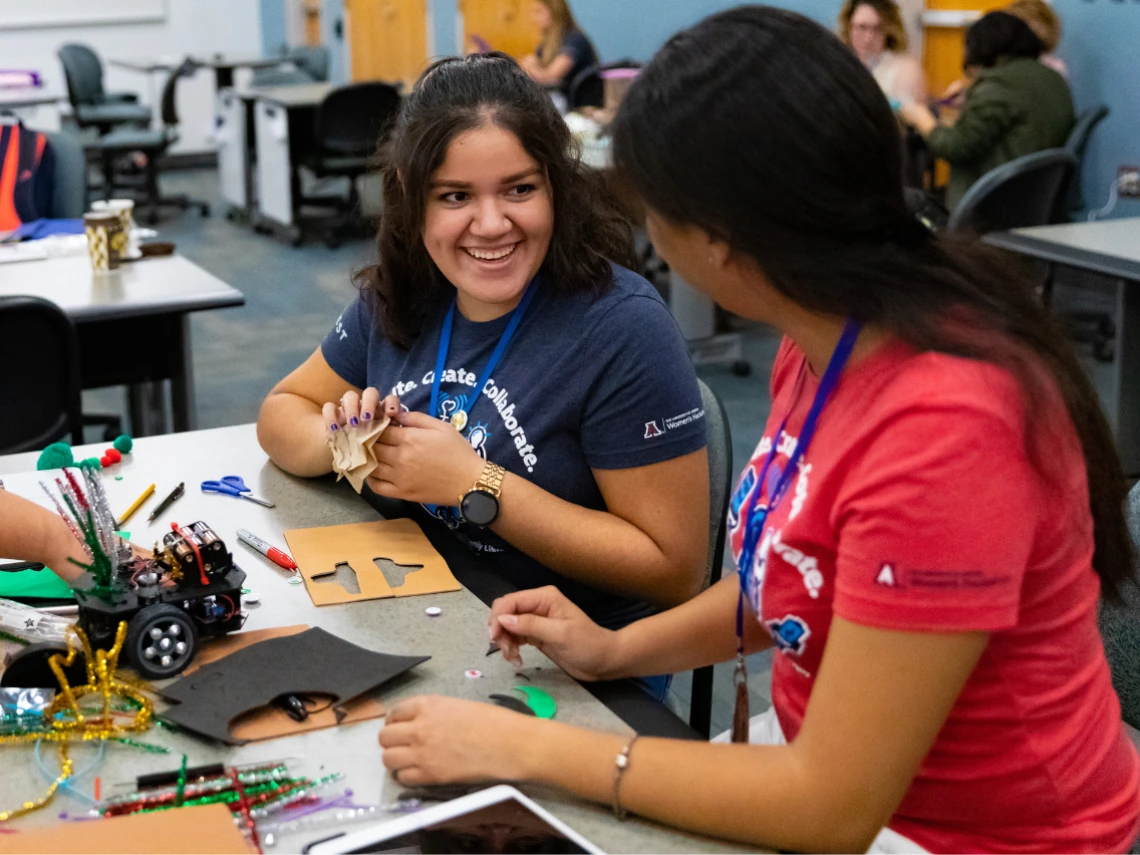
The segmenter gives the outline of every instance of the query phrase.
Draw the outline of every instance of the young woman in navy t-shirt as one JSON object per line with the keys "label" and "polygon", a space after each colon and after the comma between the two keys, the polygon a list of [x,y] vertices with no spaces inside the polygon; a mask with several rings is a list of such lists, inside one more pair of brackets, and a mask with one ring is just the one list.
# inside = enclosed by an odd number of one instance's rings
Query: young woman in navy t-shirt
{"label": "young woman in navy t-shirt", "polygon": [[398,426],[386,430],[377,446],[380,465],[367,484],[377,496],[403,500],[423,525],[447,526],[519,589],[554,584],[602,624],[614,627],[693,597],[702,584],[707,558],[708,470],[701,396],[683,338],[660,297],[645,280],[618,264],[635,263],[630,228],[573,153],[569,132],[543,91],[508,56],[492,54],[439,62],[422,77],[402,109],[387,156],[378,264],[360,274],[361,295],[347,307],[319,348],[268,394],[258,421],[259,440],[276,464],[294,474],[313,477],[331,471],[328,431],[352,430],[373,418],[385,396]]}
{"label": "young woman in navy t-shirt", "polygon": [[597,733],[452,698],[410,699],[390,710],[380,736],[384,763],[404,786],[484,779],[537,780],[675,826],[776,851],[1128,852],[1140,817],[1140,762],[1125,733],[1097,625],[1098,597],[1118,595],[1131,574],[1120,465],[1097,399],[1070,348],[1023,279],[973,238],[927,232],[905,206],[898,127],[871,74],[833,37],[802,16],[761,6],[720,14],[672,38],[633,85],[614,123],[615,163],[646,203],[648,231],[657,250],[683,278],[739,314],[774,325],[787,335],[772,374],[772,411],[728,513],[738,573],[689,602],[614,632],[596,626],[554,589],[520,592],[495,603],[490,628],[511,662],[532,643],[578,678],[602,679],[693,668],[773,647],[772,710],[749,720],[746,691],[731,735],[742,744],[713,744]]}

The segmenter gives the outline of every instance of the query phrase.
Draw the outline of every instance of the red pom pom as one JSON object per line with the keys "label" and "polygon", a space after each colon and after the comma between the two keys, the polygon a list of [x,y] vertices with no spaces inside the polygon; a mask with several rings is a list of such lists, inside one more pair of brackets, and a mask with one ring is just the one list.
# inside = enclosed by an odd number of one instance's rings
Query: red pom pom
{"label": "red pom pom", "polygon": [[119,463],[122,459],[122,454],[117,450],[113,448],[108,448],[105,453],[105,456],[113,462],[111,463]]}
{"label": "red pom pom", "polygon": [[112,465],[112,461],[109,456],[105,456],[100,459],[100,463],[104,468],[108,467]]}

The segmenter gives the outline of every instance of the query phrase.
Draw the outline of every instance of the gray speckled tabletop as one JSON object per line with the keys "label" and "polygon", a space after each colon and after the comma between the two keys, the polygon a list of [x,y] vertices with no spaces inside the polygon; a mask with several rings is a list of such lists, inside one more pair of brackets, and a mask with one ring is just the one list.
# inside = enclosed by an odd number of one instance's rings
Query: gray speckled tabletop
{"label": "gray speckled tabletop", "polygon": [[[429,654],[432,658],[379,693],[387,701],[427,692],[479,700],[518,684],[514,669],[498,656],[487,657],[486,606],[467,590],[446,594],[380,600],[316,608],[303,587],[287,584],[285,574],[257,553],[236,541],[236,529],[244,528],[286,550],[283,530],[375,520],[378,515],[343,482],[297,479],[273,466],[257,443],[253,425],[140,439],[124,462],[104,472],[113,512],[120,513],[153,481],[157,492],[125,526],[134,542],[147,546],[169,529],[169,522],[205,521],[224,539],[261,603],[248,606],[247,629],[298,624],[319,626],[365,648],[393,654]],[[400,790],[383,769],[377,736],[383,722],[377,720],[232,748],[163,730],[147,733],[146,740],[169,746],[171,755],[155,755],[120,746],[109,747],[100,770],[104,795],[113,794],[140,774],[176,768],[182,752],[193,766],[223,760],[234,765],[290,757],[291,770],[314,777],[340,771],[360,803],[392,803]],[[542,788],[524,787],[553,813],[608,852],[726,852],[742,850],[635,819],[619,824],[606,808]],[[620,733],[630,732],[626,725],[575,681],[539,653],[529,648],[524,655],[526,674],[557,700],[559,721]],[[31,748],[3,747],[0,778],[0,810],[42,795],[48,783],[37,770]],[[0,477],[10,491],[48,506],[34,471],[37,454],[0,456]],[[226,495],[201,493],[200,481],[238,474],[254,492],[277,503],[273,510]],[[58,820],[60,812],[81,813],[85,806],[64,794],[51,805],[12,823],[17,831]],[[324,827],[279,840],[272,852],[297,851],[308,842],[332,833]],[[187,492],[151,525],[145,521],[151,509],[182,480]],[[77,458],[103,453],[105,444],[77,449]],[[73,755],[81,767],[94,749],[80,745]],[[428,605],[443,610],[437,618],[425,615]],[[482,678],[465,678],[467,669],[480,669]],[[2,841],[19,851],[17,835]],[[91,790],[89,778],[76,785]]]}

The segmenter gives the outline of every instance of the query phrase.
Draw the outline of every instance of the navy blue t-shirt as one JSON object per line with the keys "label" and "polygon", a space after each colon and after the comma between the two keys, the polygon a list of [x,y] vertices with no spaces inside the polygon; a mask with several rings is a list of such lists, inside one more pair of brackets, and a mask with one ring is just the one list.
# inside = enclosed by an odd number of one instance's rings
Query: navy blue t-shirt
{"label": "navy blue t-shirt", "polygon": [[[469,414],[464,434],[479,454],[562,499],[595,510],[606,507],[591,470],[633,468],[669,460],[703,448],[706,443],[703,404],[685,342],[671,314],[651,285],[633,272],[614,265],[614,287],[601,297],[589,294],[562,296],[543,288],[540,276],[532,303],[481,397],[473,389],[509,320],[509,314],[489,322],[470,322],[457,310],[437,415],[445,420],[459,407]],[[436,306],[410,350],[401,350],[385,338],[373,311],[373,302],[367,291],[350,304],[320,346],[325,360],[340,377],[353,386],[397,394],[409,410],[428,412],[442,325],[449,301]],[[492,531],[462,523],[453,507],[436,510],[437,524],[450,526],[474,550],[492,557],[495,568],[520,589],[554,584],[602,625],[621,626],[654,611],[647,604],[571,581],[515,549]]]}
{"label": "navy blue t-shirt", "polygon": [[[580,72],[599,63],[598,56],[594,47],[587,36],[579,30],[571,29],[564,33],[559,55],[568,55],[572,61],[572,66],[557,86],[565,94],[569,94],[569,87]],[[540,44],[536,50],[536,55],[541,61],[543,50]]]}

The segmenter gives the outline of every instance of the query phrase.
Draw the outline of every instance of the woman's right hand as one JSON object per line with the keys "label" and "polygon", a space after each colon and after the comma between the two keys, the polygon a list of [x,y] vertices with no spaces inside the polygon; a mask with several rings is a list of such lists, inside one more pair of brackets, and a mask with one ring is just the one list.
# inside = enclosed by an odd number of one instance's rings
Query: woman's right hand
{"label": "woman's right hand", "polygon": [[498,645],[505,659],[518,667],[522,665],[520,649],[525,643],[534,646],[574,677],[581,680],[593,681],[610,678],[616,665],[616,632],[600,627],[553,585],[541,588],[521,591],[498,599],[493,603],[489,624],[491,640]]}
{"label": "woman's right hand", "polygon": [[359,394],[353,390],[346,391],[339,402],[328,402],[323,405],[322,414],[328,430],[335,431],[345,426],[356,427],[362,422],[367,423],[375,418],[378,410],[393,421],[400,411],[400,401],[397,395],[389,395],[381,401],[379,391],[374,387],[369,387]]}

